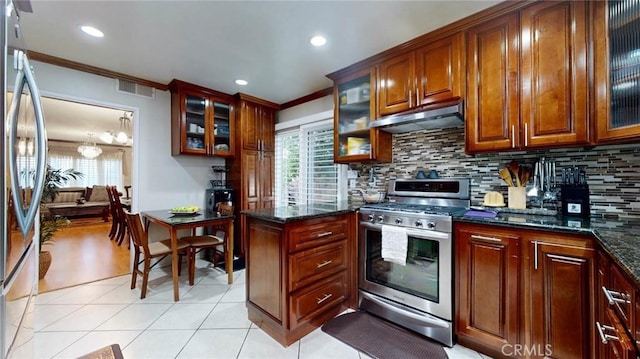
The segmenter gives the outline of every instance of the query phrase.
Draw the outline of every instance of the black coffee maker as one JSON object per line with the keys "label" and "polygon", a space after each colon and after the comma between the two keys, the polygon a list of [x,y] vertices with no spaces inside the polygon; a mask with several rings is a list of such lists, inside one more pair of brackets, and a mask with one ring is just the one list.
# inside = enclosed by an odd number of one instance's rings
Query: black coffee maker
{"label": "black coffee maker", "polygon": [[208,213],[213,213],[217,212],[217,208],[219,203],[228,203],[232,204],[235,203],[235,190],[227,188],[210,188],[206,190],[205,199],[205,207]]}

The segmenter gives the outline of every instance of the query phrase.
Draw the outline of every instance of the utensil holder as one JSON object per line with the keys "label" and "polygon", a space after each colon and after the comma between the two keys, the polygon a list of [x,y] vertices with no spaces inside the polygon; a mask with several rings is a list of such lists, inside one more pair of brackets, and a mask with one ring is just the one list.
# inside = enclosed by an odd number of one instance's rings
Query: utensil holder
{"label": "utensil holder", "polygon": [[526,187],[508,187],[508,208],[521,209],[526,209]]}

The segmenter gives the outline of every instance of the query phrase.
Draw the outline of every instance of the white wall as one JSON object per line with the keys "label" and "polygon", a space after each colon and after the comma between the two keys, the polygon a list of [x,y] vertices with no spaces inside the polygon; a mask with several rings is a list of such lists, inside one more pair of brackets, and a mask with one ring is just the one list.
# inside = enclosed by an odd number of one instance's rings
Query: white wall
{"label": "white wall", "polygon": [[277,123],[281,123],[302,118],[327,111],[332,111],[334,106],[333,101],[333,96],[329,95],[297,106],[280,111],[277,114]]}
{"label": "white wall", "polygon": [[224,165],[224,160],[219,158],[203,158],[191,156],[171,156],[171,143],[170,92],[157,90],[153,99],[117,92],[114,79],[103,77],[39,62],[34,62],[36,79],[42,95],[92,104],[98,104],[135,111],[133,129],[134,144],[133,149],[133,211],[139,211],[170,208],[176,206],[191,204],[204,206],[204,190],[210,186],[209,182],[213,177],[211,165]]}

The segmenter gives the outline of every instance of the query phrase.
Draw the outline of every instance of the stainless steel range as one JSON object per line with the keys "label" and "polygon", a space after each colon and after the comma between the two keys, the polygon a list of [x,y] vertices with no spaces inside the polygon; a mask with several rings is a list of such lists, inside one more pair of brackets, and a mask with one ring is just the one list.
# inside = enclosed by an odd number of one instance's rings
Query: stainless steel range
{"label": "stainless steel range", "polygon": [[389,181],[388,202],[364,205],[360,210],[359,235],[359,308],[429,337],[449,346],[453,346],[453,260],[452,215],[463,213],[470,205],[470,179],[449,178],[445,179],[399,179]]}

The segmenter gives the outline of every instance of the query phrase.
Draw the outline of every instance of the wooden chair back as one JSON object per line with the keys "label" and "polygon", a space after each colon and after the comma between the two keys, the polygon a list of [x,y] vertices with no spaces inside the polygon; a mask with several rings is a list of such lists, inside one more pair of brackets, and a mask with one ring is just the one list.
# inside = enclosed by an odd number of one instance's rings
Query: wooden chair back
{"label": "wooden chair back", "polygon": [[133,214],[125,211],[124,217],[125,215],[127,225],[129,229],[134,245],[141,249],[145,256],[149,256],[150,254],[148,244],[148,234],[145,230],[140,217],[139,213]]}

